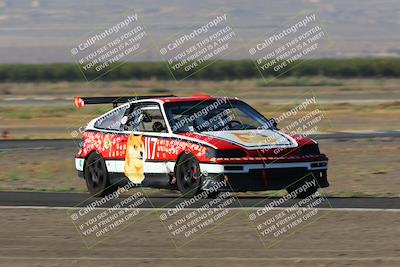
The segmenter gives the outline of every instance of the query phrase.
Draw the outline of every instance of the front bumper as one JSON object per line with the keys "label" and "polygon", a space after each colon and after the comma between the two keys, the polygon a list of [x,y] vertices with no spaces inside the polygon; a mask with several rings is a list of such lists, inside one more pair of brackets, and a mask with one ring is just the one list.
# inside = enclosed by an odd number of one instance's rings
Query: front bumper
{"label": "front bumper", "polygon": [[211,188],[222,181],[227,181],[226,186],[219,188],[219,191],[235,191],[239,192],[254,191],[279,190],[284,189],[298,181],[304,179],[316,179],[319,188],[329,187],[329,183],[327,179],[327,161],[319,161],[317,162],[276,163],[264,165],[260,164],[252,164],[242,165],[238,164],[218,165],[207,169],[212,171],[204,174],[203,172],[202,184],[203,190],[207,190]]}

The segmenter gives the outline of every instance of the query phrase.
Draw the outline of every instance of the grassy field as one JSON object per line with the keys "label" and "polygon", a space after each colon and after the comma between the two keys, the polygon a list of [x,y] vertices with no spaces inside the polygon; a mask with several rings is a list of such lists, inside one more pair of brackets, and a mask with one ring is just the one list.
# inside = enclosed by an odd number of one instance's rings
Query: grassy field
{"label": "grassy field", "polygon": [[[47,83],[0,83],[0,99],[2,104],[0,108],[0,131],[8,130],[14,138],[71,138],[71,132],[85,125],[88,121],[110,109],[108,105],[86,107],[78,110],[73,106],[72,96],[137,95],[172,94],[186,96],[199,92],[216,96],[236,96],[249,103],[268,117],[276,117],[287,111],[306,98],[315,97],[318,105],[321,110],[325,111],[327,123],[320,125],[318,131],[389,130],[400,129],[398,118],[400,114],[400,91],[398,85],[400,80],[394,79],[334,79],[323,77],[294,78],[275,79],[267,83],[263,80],[213,81],[187,81],[179,82],[151,80],[143,81],[100,82],[90,83],[67,82]],[[30,102],[6,101],[12,99],[21,98],[40,98],[45,100],[41,104]],[[71,100],[54,103],[45,99],[49,97],[58,98],[70,98]]]}
{"label": "grassy field", "polygon": [[189,95],[195,93],[204,93],[213,95],[217,95],[221,94],[229,96],[258,96],[261,92],[263,96],[274,98],[280,96],[286,99],[292,99],[296,96],[313,89],[316,96],[320,98],[345,99],[344,96],[351,97],[362,97],[368,99],[372,99],[382,97],[395,97],[399,98],[400,93],[398,87],[399,79],[384,78],[364,79],[336,79],[319,76],[294,78],[293,77],[264,80],[250,79],[252,80],[222,80],[218,81],[198,80],[186,80],[178,82],[174,81],[152,79],[148,80],[133,80],[106,82],[56,82],[14,83],[6,82],[0,83],[0,98],[25,96],[23,97],[36,96],[41,96],[70,97],[76,95],[119,95],[152,94],[170,94]]}

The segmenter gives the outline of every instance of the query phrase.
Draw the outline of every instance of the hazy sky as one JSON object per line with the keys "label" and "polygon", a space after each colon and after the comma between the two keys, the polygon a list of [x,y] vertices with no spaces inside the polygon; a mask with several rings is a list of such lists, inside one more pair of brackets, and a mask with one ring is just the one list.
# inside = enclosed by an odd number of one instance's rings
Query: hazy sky
{"label": "hazy sky", "polygon": [[[225,58],[248,58],[248,46],[260,40],[269,32],[287,25],[292,18],[308,12],[316,12],[329,38],[329,43],[319,52],[318,56],[341,57],[385,55],[400,55],[400,1],[396,0],[282,0],[238,1],[192,0],[174,0],[170,1],[164,0],[46,0],[0,0],[0,63],[13,63],[68,62],[72,61],[70,50],[82,39],[116,22],[130,11],[134,10],[156,44],[170,38],[178,33],[187,31],[207,21],[213,16],[224,13],[228,14],[230,21],[241,39],[234,44],[238,49]],[[133,58],[133,60],[161,60],[157,47],[149,47],[146,52]]]}

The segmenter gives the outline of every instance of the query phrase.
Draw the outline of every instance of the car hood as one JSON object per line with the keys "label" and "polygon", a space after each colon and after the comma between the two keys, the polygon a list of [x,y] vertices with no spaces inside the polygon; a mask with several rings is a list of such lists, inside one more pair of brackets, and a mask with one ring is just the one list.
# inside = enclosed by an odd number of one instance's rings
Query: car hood
{"label": "car hood", "polygon": [[218,131],[202,132],[201,135],[229,142],[233,144],[238,145],[247,149],[274,148],[280,147],[285,148],[297,147],[298,145],[296,140],[290,136],[277,130],[269,129],[264,129],[262,130],[246,130],[224,131]]}

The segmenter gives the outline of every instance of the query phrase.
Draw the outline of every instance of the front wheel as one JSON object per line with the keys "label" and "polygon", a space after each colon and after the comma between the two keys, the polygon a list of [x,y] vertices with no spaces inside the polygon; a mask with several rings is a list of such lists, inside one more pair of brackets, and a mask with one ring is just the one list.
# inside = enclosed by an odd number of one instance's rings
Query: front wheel
{"label": "front wheel", "polygon": [[182,155],[177,163],[176,170],[177,186],[181,193],[186,197],[192,197],[200,192],[201,182],[201,175],[199,162],[193,154],[189,153],[184,153],[186,154]]}
{"label": "front wheel", "polygon": [[115,186],[110,185],[109,177],[105,162],[103,158],[97,153],[92,153],[86,160],[84,171],[84,176],[86,183],[87,188],[90,193],[96,196],[102,197],[110,193],[111,193],[117,189]]}

